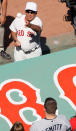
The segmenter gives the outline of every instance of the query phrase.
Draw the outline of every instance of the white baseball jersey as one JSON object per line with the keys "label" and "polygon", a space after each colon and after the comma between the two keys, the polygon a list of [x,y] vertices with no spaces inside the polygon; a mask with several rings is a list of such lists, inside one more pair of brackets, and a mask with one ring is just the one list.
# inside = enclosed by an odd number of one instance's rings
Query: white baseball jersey
{"label": "white baseball jersey", "polygon": [[30,129],[30,131],[71,131],[71,126],[69,122],[65,116],[63,115],[58,115],[56,118],[52,119],[46,119],[46,118],[35,122],[33,123]]}
{"label": "white baseball jersey", "polygon": [[[17,14],[17,16],[10,26],[11,31],[16,32],[17,32],[17,38],[20,42],[21,43],[21,47],[25,52],[34,48],[38,45],[40,44],[40,34],[31,29],[32,28],[26,27],[26,16],[21,14]],[[42,22],[37,16],[29,23],[40,26],[42,30]],[[33,37],[31,37],[30,33],[33,34]]]}

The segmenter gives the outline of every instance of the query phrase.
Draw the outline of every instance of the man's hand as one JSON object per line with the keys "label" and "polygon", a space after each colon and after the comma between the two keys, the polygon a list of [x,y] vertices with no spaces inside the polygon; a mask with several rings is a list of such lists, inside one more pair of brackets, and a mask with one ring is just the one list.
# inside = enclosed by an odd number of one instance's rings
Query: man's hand
{"label": "man's hand", "polygon": [[17,40],[18,41],[14,41],[14,44],[17,48],[17,46],[21,46],[20,42]]}
{"label": "man's hand", "polygon": [[25,26],[30,28],[35,31],[41,33],[42,30],[41,27],[30,23],[29,21],[26,21],[26,25]]}
{"label": "man's hand", "polygon": [[28,21],[26,21],[26,25],[24,25],[30,28],[31,26],[30,22]]}

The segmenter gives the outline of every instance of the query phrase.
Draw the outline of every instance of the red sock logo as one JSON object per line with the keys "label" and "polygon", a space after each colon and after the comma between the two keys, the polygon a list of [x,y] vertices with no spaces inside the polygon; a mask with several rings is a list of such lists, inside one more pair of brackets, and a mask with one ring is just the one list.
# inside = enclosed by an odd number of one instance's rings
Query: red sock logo
{"label": "red sock logo", "polygon": [[[31,84],[28,82],[24,81],[20,79],[11,79],[13,80],[3,81],[5,82],[1,83],[0,90],[0,101],[1,115],[2,115],[9,119],[11,123],[13,123],[17,121],[18,121],[22,122],[25,128],[25,130],[27,130],[28,131],[30,126],[32,123],[33,122],[26,120],[28,119],[24,116],[23,112],[27,111],[28,110],[32,111],[33,116],[34,116],[38,119],[43,118],[44,116],[43,105],[41,101],[40,94],[40,90],[36,88]],[[13,92],[13,96],[12,94]],[[15,101],[14,99],[15,97]]]}
{"label": "red sock logo", "polygon": [[69,103],[70,103],[70,105],[74,108],[72,109],[76,110],[76,65],[74,64],[72,65],[70,65],[64,66],[58,69],[54,74],[54,81],[60,93],[60,97],[64,99]]}

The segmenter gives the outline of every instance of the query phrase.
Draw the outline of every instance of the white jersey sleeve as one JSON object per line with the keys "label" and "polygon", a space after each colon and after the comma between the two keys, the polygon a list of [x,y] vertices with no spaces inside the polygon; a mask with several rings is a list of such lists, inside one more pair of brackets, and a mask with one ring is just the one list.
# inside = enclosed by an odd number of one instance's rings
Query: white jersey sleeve
{"label": "white jersey sleeve", "polygon": [[16,17],[15,19],[11,24],[9,27],[11,31],[16,32],[17,31],[16,28],[16,24],[15,24],[17,20],[16,21]]}
{"label": "white jersey sleeve", "polygon": [[21,13],[17,13],[17,15],[15,19],[13,21],[9,27],[11,31],[16,32],[17,32],[17,25],[19,24],[19,20],[22,16],[22,14]]}

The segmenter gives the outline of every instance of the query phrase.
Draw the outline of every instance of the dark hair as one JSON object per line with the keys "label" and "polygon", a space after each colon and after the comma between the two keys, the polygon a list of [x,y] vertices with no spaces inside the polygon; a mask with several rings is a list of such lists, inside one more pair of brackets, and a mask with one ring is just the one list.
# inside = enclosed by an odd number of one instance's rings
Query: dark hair
{"label": "dark hair", "polygon": [[44,106],[45,109],[48,114],[55,114],[57,108],[57,104],[56,100],[50,97],[49,97],[45,99]]}
{"label": "dark hair", "polygon": [[18,122],[15,122],[10,130],[11,131],[24,131],[24,127],[23,127],[22,123],[21,123],[17,121]]}

